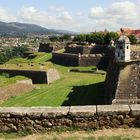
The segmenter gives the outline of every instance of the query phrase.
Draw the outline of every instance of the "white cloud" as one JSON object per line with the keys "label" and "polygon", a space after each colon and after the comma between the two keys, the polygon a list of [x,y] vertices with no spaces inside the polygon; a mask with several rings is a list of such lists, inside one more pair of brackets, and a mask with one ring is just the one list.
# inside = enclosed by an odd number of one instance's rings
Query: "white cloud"
{"label": "white cloud", "polygon": [[1,7],[0,8],[0,20],[6,22],[12,22],[16,21],[16,17],[13,16],[9,14],[9,12],[5,9]]}
{"label": "white cloud", "polygon": [[139,8],[140,10],[140,5],[138,5],[132,2],[128,1],[124,1],[122,2],[115,2],[111,4],[109,8],[95,7],[91,8],[90,15],[89,13],[89,18],[93,19],[93,24],[94,26],[99,28],[104,27],[104,28],[106,27],[111,29],[115,29],[115,30],[119,27],[125,27],[123,26],[134,27],[132,26],[138,27],[140,23],[140,18],[139,20],[140,15]]}
{"label": "white cloud", "polygon": [[84,15],[83,12],[78,12],[77,11],[76,16],[83,16]]}
{"label": "white cloud", "polygon": [[95,8],[91,8],[91,9],[89,17],[92,18],[98,18],[103,16],[104,12],[104,11],[102,7],[93,7]]}
{"label": "white cloud", "polygon": [[67,22],[72,21],[72,16],[68,13],[70,12],[64,11],[66,12],[63,12],[56,18],[66,22],[69,21]]}
{"label": "white cloud", "polygon": [[[19,18],[20,18],[25,22],[38,24],[46,27],[51,28],[57,27],[58,28],[62,26],[66,26],[67,24],[72,22],[73,19],[69,12],[65,10],[66,11],[56,12],[56,13],[52,15],[50,11],[49,13],[46,11],[42,11],[37,9],[33,7],[24,7],[22,8],[21,9],[19,13],[18,12]],[[53,7],[52,8],[53,10]]]}
{"label": "white cloud", "polygon": [[65,11],[65,8],[63,7],[57,7],[52,5],[52,6],[49,7],[49,10],[52,12],[60,12]]}

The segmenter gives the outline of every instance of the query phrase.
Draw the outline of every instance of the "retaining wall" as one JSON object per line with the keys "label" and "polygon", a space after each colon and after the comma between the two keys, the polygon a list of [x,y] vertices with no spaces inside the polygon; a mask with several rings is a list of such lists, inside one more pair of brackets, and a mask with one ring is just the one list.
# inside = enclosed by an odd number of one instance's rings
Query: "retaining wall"
{"label": "retaining wall", "polygon": [[19,75],[21,75],[29,78],[32,79],[34,85],[35,84],[39,84],[46,83],[48,84],[60,78],[59,74],[58,74],[57,70],[53,69],[48,69],[47,71],[43,71],[27,70],[22,70],[6,69],[0,69],[0,73],[8,73],[10,76],[11,77]]}
{"label": "retaining wall", "polygon": [[86,106],[64,107],[59,107],[55,108],[47,107],[34,107],[28,108],[22,107],[0,108],[0,132],[17,132],[24,131],[30,132],[30,131],[34,132],[38,131],[47,130],[58,128],[79,128],[82,130],[88,129],[119,128],[123,128],[140,127],[140,105],[112,105],[108,106]]}
{"label": "retaining wall", "polygon": [[76,54],[62,53],[53,53],[53,55],[52,59],[53,63],[54,63],[67,66],[96,66],[99,62],[101,60],[102,56],[101,54],[93,55],[95,54],[91,55],[92,54],[88,55],[80,55]]}
{"label": "retaining wall", "polygon": [[79,66],[97,66],[100,61],[102,57],[102,55],[100,54],[96,55],[83,55],[80,57],[79,58]]}
{"label": "retaining wall", "polygon": [[40,43],[39,50],[37,51],[42,52],[51,52],[60,50],[64,48],[65,44],[66,43],[55,42],[53,43]]}
{"label": "retaining wall", "polygon": [[76,54],[80,54],[78,53],[83,54],[104,54],[108,46],[106,45],[97,45],[93,46],[85,45],[76,45],[78,46],[71,45],[67,45],[65,48],[65,52],[67,53]]}
{"label": "retaining wall", "polygon": [[79,62],[78,55],[76,54],[62,53],[53,53],[52,55],[52,59],[53,63],[54,63],[67,66],[78,66]]}

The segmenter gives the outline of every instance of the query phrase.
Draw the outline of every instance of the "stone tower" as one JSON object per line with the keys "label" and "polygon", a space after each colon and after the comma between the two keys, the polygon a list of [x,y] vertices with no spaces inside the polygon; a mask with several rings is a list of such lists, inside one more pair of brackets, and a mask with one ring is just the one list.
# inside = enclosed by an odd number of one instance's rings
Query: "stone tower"
{"label": "stone tower", "polygon": [[130,61],[130,41],[128,37],[123,34],[124,35],[121,35],[119,39],[117,45],[116,43],[115,57],[117,62],[126,62]]}

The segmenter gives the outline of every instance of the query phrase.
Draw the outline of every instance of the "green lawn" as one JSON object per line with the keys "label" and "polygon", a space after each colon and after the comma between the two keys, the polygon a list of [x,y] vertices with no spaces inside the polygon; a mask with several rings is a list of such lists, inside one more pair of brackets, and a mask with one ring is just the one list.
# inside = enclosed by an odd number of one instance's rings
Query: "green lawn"
{"label": "green lawn", "polygon": [[33,63],[42,63],[47,61],[51,59],[52,58],[52,54],[50,53],[46,53],[36,52],[30,55],[28,56],[30,57],[24,58],[15,58],[10,60],[5,64],[15,64],[28,63],[32,62]]}
{"label": "green lawn", "polygon": [[[60,65],[55,65],[55,67],[59,72],[62,78],[58,80],[51,84],[47,85],[37,85],[36,84],[37,88],[31,92],[25,94],[20,96],[16,96],[9,99],[0,105],[3,106],[59,106],[78,105],[90,105],[101,104],[103,103],[103,99],[104,85],[105,75],[97,74],[91,74],[79,73],[67,72],[70,67],[58,66]],[[89,69],[88,66],[87,69]]]}
{"label": "green lawn", "polygon": [[[52,68],[53,66],[54,65],[50,62],[45,62],[51,59],[52,58],[52,54],[50,53],[39,53],[37,52],[33,54],[30,54],[35,56],[31,59],[32,58],[28,59],[30,58],[15,58],[10,60],[6,63],[2,65],[0,65],[0,68],[11,69],[29,70],[47,70],[48,68]],[[43,63],[43,67],[42,65]]]}

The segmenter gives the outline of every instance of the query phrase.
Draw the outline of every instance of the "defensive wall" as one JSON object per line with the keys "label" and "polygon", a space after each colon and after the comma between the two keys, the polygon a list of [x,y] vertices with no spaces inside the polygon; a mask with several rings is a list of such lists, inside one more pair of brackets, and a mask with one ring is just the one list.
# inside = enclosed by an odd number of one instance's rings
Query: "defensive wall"
{"label": "defensive wall", "polygon": [[95,129],[112,128],[129,128],[136,127],[140,128],[140,105],[108,105],[102,106],[98,105],[96,106],[84,106],[56,107],[55,108],[49,107],[16,107],[0,108],[0,132],[35,132],[54,129],[63,128],[77,128],[83,130]]}
{"label": "defensive wall", "polygon": [[79,54],[104,54],[107,48],[107,45],[96,45],[92,46],[86,45],[74,45],[76,46],[72,45],[69,45],[65,47],[65,53],[77,54],[81,53]]}
{"label": "defensive wall", "polygon": [[49,69],[46,71],[29,70],[25,70],[9,69],[2,69],[1,67],[0,72],[1,73],[8,73],[10,76],[11,77],[19,75],[21,75],[29,78],[32,79],[33,84],[44,84],[42,83],[46,84],[44,83],[48,84],[60,78],[59,74],[58,74],[57,70],[53,69]]}
{"label": "defensive wall", "polygon": [[102,55],[100,54],[96,54],[84,55],[86,54],[82,55],[78,54],[62,53],[58,53],[54,52],[53,55],[52,59],[53,63],[59,64],[67,66],[96,66],[99,62],[102,57]]}
{"label": "defensive wall", "polygon": [[58,42],[54,42],[52,43],[40,43],[39,50],[37,51],[42,52],[50,52],[57,51],[64,48],[65,44],[65,43]]}

